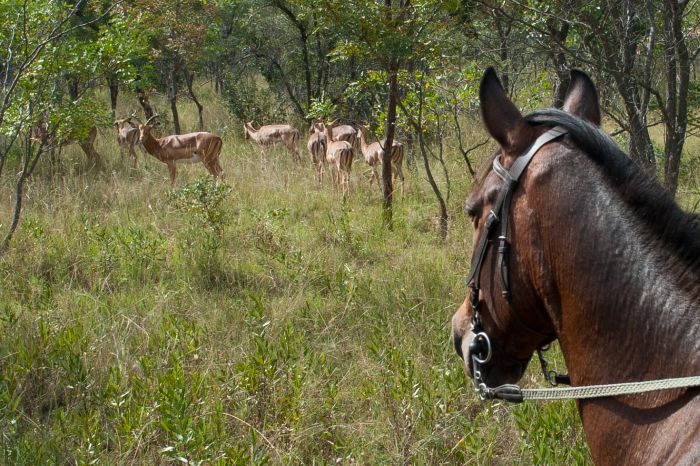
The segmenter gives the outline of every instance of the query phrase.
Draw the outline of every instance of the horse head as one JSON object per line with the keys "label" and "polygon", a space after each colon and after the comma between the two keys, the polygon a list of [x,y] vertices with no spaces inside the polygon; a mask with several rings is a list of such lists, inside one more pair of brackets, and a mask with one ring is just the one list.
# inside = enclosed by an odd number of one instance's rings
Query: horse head
{"label": "horse head", "polygon": [[[521,378],[534,351],[557,338],[558,318],[550,307],[550,294],[557,292],[549,287],[553,278],[542,253],[536,216],[531,214],[543,190],[536,189],[548,176],[548,161],[555,152],[569,150],[564,133],[552,133],[551,126],[531,124],[508,98],[494,70],[488,68],[481,82],[480,89],[481,114],[486,129],[499,145],[492,168],[485,173],[468,196],[465,211],[471,218],[474,229],[473,253],[468,284],[471,291],[452,319],[453,341],[457,352],[463,361],[465,372],[479,384],[494,386],[516,382]],[[597,93],[589,78],[582,72],[574,71],[563,110],[597,125],[601,122]],[[517,162],[533,150],[539,154],[532,164]],[[509,178],[518,165],[523,165],[515,180]]]}

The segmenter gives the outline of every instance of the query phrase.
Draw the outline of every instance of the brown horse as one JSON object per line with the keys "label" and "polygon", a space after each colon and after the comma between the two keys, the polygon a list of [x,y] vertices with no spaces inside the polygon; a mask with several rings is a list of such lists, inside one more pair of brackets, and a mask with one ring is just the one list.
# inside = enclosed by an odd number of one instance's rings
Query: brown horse
{"label": "brown horse", "polygon": [[[454,343],[468,374],[489,387],[518,382],[535,350],[558,338],[573,386],[639,381],[700,375],[700,219],[682,211],[659,185],[640,170],[599,127],[600,113],[596,88],[584,73],[574,71],[563,110],[540,110],[524,118],[507,97],[495,72],[489,68],[482,79],[480,90],[481,112],[487,130],[500,146],[493,166],[470,193],[465,209],[474,223],[475,248],[469,280],[472,293],[452,318]],[[601,397],[576,401],[594,462],[607,465],[654,464],[700,464],[700,388],[682,388],[632,395]],[[518,162],[537,138],[555,127],[564,129],[536,150],[529,165]],[[523,172],[503,204],[505,172],[521,166]],[[489,358],[483,351],[487,338]],[[509,205],[504,211],[496,204]]]}

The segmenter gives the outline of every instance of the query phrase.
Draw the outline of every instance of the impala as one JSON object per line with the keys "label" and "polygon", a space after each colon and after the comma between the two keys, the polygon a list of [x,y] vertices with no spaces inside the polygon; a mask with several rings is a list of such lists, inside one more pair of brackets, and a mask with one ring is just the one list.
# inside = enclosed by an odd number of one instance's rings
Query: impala
{"label": "impala", "polygon": [[251,139],[260,145],[263,155],[266,147],[281,144],[285,145],[287,149],[291,152],[295,160],[300,160],[300,156],[298,152],[297,146],[299,138],[298,131],[290,125],[284,124],[265,125],[256,130],[252,125],[253,121],[244,123],[245,139]]}
{"label": "impala", "polygon": [[137,165],[137,156],[135,150],[135,146],[140,142],[140,132],[138,127],[130,120],[136,118],[136,112],[132,112],[130,116],[124,119],[116,120],[113,124],[117,133],[117,141],[122,152],[125,150],[132,156],[132,165],[135,169]]}
{"label": "impala", "polygon": [[344,199],[349,192],[349,183],[350,173],[354,156],[354,152],[351,144],[347,141],[333,141],[333,122],[324,128],[326,139],[326,161],[331,169],[333,179],[336,186],[340,185]]}
{"label": "impala", "polygon": [[195,163],[201,161],[214,178],[223,177],[223,171],[219,161],[219,156],[222,146],[222,141],[220,137],[208,132],[199,132],[180,135],[171,135],[156,139],[151,133],[152,126],[151,122],[159,116],[156,114],[147,120],[145,124],[139,123],[140,140],[147,152],[168,166],[171,183],[175,184],[176,172],[176,163]]}
{"label": "impala", "polygon": [[[384,141],[380,142],[379,141],[367,144],[367,137],[369,132],[365,126],[359,125],[359,139],[361,151],[365,160],[371,168],[370,187],[375,179],[379,182],[377,171],[377,166],[382,163],[382,156],[384,149]],[[404,154],[403,144],[395,139],[392,144],[391,155],[391,162],[394,182],[396,182],[397,178],[401,180],[401,196],[404,197],[404,177],[402,169]]]}
{"label": "impala", "polygon": [[307,143],[307,148],[311,156],[312,162],[315,168],[316,176],[316,180],[320,186],[322,184],[323,170],[323,166],[326,161],[325,157],[326,151],[326,136],[323,127],[316,123],[314,123],[310,128]]}
{"label": "impala", "polygon": [[[332,127],[333,139],[337,141],[346,141],[351,144],[355,152],[359,152],[358,130],[351,125],[346,124],[338,125],[337,119],[328,125]],[[314,125],[318,125],[318,127],[325,127],[321,118],[315,120]]]}
{"label": "impala", "polygon": [[59,156],[62,148],[71,144],[77,143],[90,160],[97,166],[102,166],[102,158],[95,148],[94,144],[97,134],[97,128],[93,126],[89,128],[85,137],[79,137],[74,131],[60,136],[56,134],[55,127],[50,132],[49,127],[48,119],[45,112],[42,112],[38,120],[32,128],[32,140],[42,142],[49,151],[52,158],[56,155],[54,154],[57,148]]}

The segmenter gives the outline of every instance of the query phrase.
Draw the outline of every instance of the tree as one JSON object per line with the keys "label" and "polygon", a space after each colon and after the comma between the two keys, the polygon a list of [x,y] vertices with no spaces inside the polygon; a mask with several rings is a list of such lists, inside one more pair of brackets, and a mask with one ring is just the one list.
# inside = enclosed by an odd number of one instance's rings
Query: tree
{"label": "tree", "polygon": [[201,64],[202,51],[205,47],[205,40],[218,8],[214,2],[204,2],[200,0],[180,0],[173,2],[162,0],[134,0],[132,10],[146,13],[143,20],[144,28],[147,32],[151,50],[150,58],[155,65],[157,75],[152,75],[149,62],[144,62],[140,72],[141,76],[137,91],[141,103],[147,115],[152,112],[147,98],[149,86],[156,85],[165,91],[169,101],[175,135],[182,132],[177,104],[183,82],[189,96],[197,106],[199,114],[199,128],[203,128],[203,107],[194,92],[193,84],[195,76],[193,69]]}
{"label": "tree", "polygon": [[384,148],[382,159],[382,182],[384,219],[390,229],[392,225],[392,196],[393,192],[390,153],[395,133],[398,103],[401,98],[399,75],[401,71],[409,69],[414,62],[437,53],[440,46],[446,43],[432,41],[442,36],[452,22],[452,17],[449,13],[454,12],[460,4],[454,2],[443,2],[435,0],[421,0],[417,1],[401,0],[394,1],[390,0],[378,1],[370,0],[338,1],[326,0],[323,11],[328,21],[343,32],[344,41],[336,47],[335,55],[347,59],[363,57],[369,57],[374,65],[385,74],[387,81]]}
{"label": "tree", "polygon": [[689,47],[689,35],[693,34],[696,16],[695,5],[686,1],[664,0],[601,0],[592,2],[535,2],[523,9],[518,2],[511,2],[521,9],[511,15],[524,28],[531,31],[529,36],[532,49],[543,51],[551,58],[559,83],[565,84],[564,73],[571,63],[586,67],[596,75],[606,102],[606,112],[628,136],[628,150],[631,158],[648,171],[655,172],[657,154],[649,132],[650,127],[661,123],[664,127],[663,164],[664,184],[671,194],[676,195],[680,163],[688,126],[689,109],[688,104],[691,87],[690,75],[694,60],[700,53],[700,47],[692,52]]}
{"label": "tree", "polygon": [[[0,71],[2,78],[0,117],[0,131],[5,143],[0,151],[0,175],[7,162],[14,162],[21,168],[15,183],[15,207],[9,227],[0,246],[0,256],[6,251],[20,220],[25,183],[49,145],[70,139],[82,140],[104,113],[87,92],[91,79],[104,64],[105,57],[114,55],[106,51],[120,49],[114,42],[117,38],[130,35],[127,29],[113,34],[105,32],[112,28],[119,28],[125,24],[118,21],[109,24],[107,20],[114,11],[111,5],[103,10],[88,10],[84,1],[77,1],[73,5],[60,3],[27,0],[23,2],[5,2],[0,5]],[[88,28],[101,31],[88,41],[82,34]]]}
{"label": "tree", "polygon": [[[357,73],[358,65],[347,62],[332,62],[329,55],[342,34],[332,22],[326,21],[321,4],[300,0],[229,0],[222,3],[220,34],[227,47],[218,47],[217,58],[209,59],[216,71],[223,86],[227,85],[224,80],[237,84],[241,79],[250,80],[263,78],[270,91],[289,106],[281,109],[285,113],[292,112],[297,119],[309,121],[309,113],[315,100],[328,98],[337,104],[342,116],[350,116],[343,107],[343,91]],[[234,94],[234,111],[238,111],[235,105],[245,105],[243,97],[229,85],[227,90]],[[252,111],[259,114],[261,109],[248,109],[248,115]]]}

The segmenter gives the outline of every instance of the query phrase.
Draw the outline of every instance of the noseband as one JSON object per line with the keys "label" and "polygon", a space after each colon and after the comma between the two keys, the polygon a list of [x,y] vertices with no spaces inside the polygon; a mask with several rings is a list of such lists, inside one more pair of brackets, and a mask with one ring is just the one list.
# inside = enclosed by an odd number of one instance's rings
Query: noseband
{"label": "noseband", "polygon": [[[472,310],[471,329],[474,335],[467,355],[468,363],[474,379],[477,391],[483,399],[488,397],[492,389],[488,388],[483,379],[482,368],[490,362],[494,354],[505,361],[517,364],[526,364],[530,359],[521,359],[512,356],[491,340],[481,322],[479,311],[479,294],[481,282],[481,271],[486,253],[491,242],[491,235],[500,222],[500,230],[498,250],[498,267],[503,290],[502,294],[512,318],[522,328],[540,338],[549,336],[527,325],[518,315],[513,308],[509,281],[508,260],[510,245],[507,239],[508,225],[513,193],[522,174],[538,151],[545,145],[565,135],[567,131],[560,127],[554,127],[538,137],[528,150],[517,158],[509,170],[505,169],[496,157],[493,162],[493,170],[505,183],[498,196],[495,203],[486,220],[483,233],[479,239],[466,281],[471,291],[470,301]],[[542,354],[543,347],[538,352],[545,378],[553,385],[560,383],[568,383],[568,378],[547,370],[547,364]]]}

